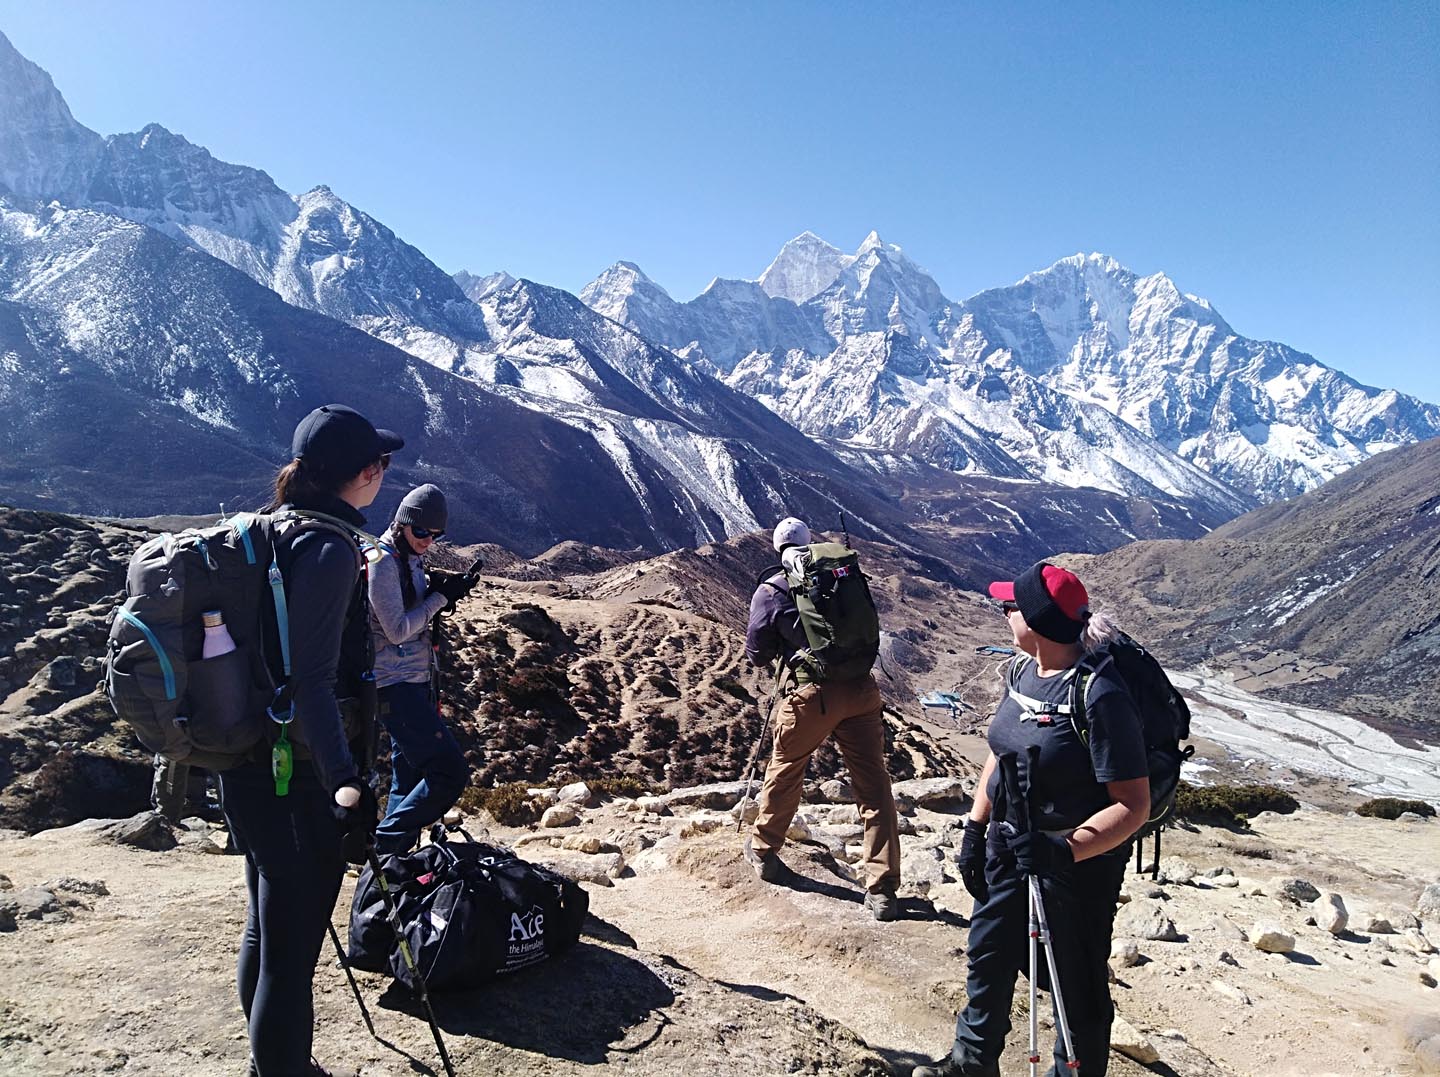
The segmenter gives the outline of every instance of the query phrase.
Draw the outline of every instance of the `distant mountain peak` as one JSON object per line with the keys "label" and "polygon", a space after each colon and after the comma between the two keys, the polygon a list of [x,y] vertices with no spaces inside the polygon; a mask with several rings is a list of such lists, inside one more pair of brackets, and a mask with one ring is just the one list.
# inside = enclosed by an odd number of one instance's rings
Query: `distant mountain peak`
{"label": "distant mountain peak", "polygon": [[758,280],[762,290],[772,297],[788,299],[798,304],[806,302],[829,287],[854,260],[854,256],[848,255],[808,230],[786,243]]}

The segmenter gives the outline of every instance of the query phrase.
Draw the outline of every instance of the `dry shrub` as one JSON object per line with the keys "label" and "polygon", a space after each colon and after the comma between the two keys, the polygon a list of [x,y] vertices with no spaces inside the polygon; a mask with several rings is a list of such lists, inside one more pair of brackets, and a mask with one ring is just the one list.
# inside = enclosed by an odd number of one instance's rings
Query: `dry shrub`
{"label": "dry shrub", "polygon": [[1436,816],[1436,809],[1426,801],[1384,797],[1365,801],[1356,810],[1359,815],[1390,820],[1396,820],[1402,813],[1409,812],[1428,818]]}
{"label": "dry shrub", "polygon": [[1175,808],[1175,817],[1196,822],[1218,823],[1222,825],[1244,825],[1248,818],[1263,811],[1273,811],[1286,815],[1299,809],[1299,804],[1291,795],[1273,785],[1257,784],[1221,785],[1198,787],[1182,782],[1179,787]]}

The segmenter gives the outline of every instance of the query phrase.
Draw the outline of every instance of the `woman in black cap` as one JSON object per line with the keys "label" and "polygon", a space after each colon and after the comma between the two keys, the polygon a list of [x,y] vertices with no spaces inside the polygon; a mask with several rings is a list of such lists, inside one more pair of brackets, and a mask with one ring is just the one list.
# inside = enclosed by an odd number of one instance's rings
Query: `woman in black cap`
{"label": "woman in black cap", "polygon": [[[342,405],[328,405],[309,413],[294,430],[291,461],[278,472],[270,511],[280,513],[275,555],[284,580],[291,666],[291,709],[277,714],[291,719],[271,754],[220,774],[223,807],[233,839],[244,857],[249,902],[237,966],[237,985],[250,1032],[251,1073],[266,1077],[325,1074],[311,1056],[313,1023],[312,978],[347,861],[361,861],[376,823],[376,803],[352,754],[341,712],[341,700],[365,698],[371,674],[368,624],[364,614],[359,535],[365,520],[361,513],[378,495],[391,452],[404,446],[403,439]],[[273,670],[277,684],[285,683],[284,670]],[[282,759],[293,771],[284,782]]]}
{"label": "woman in black cap", "polygon": [[386,814],[376,832],[376,850],[382,854],[402,854],[415,845],[423,828],[443,817],[458,799],[469,778],[463,754],[440,715],[431,691],[433,654],[430,620],[445,607],[455,605],[474,586],[472,577],[434,572],[428,579],[422,559],[447,528],[448,506],[442,490],[428,483],[406,494],[368,569],[371,631],[374,643],[380,717],[391,738],[393,779]]}
{"label": "woman in black cap", "polygon": [[[1087,592],[1074,573],[1041,561],[1012,581],[992,583],[989,590],[1006,615],[1017,651],[1008,690],[989,726],[990,753],[979,781],[957,859],[964,884],[975,900],[968,943],[967,1006],[958,1016],[954,1045],[948,1058],[913,1070],[912,1077],[997,1077],[1016,978],[1028,960],[1028,876],[1039,877],[1067,1014],[1079,1068],[1069,1071],[1057,1021],[1054,1074],[1076,1072],[1082,1077],[1101,1077],[1106,1073],[1113,1008],[1108,988],[1108,959],[1116,904],[1127,861],[1130,836],[1146,821],[1150,808],[1147,755],[1139,715],[1126,687],[1108,667],[1088,675],[1084,704],[1089,744],[1055,708],[1068,704],[1072,681],[1084,656],[1109,641],[1116,631],[1105,618],[1091,616]],[[1001,792],[999,759],[1013,756],[1034,820],[1027,830]],[[1033,745],[1039,749],[1035,771],[1029,772],[1027,752]]]}

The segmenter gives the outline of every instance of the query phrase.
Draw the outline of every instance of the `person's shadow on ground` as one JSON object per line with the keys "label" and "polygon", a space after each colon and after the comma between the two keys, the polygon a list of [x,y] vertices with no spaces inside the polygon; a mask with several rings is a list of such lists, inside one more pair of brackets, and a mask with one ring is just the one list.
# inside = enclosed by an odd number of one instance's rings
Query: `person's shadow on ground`
{"label": "person's shadow on ground", "polygon": [[[631,1052],[645,1047],[670,1021],[663,1011],[675,1001],[675,993],[648,963],[607,946],[581,940],[574,948],[550,960],[469,991],[432,993],[431,1000],[441,1031],[448,1036],[473,1036],[526,1051],[587,1064],[603,1064],[612,1051]],[[394,982],[379,999],[382,1006],[405,1011],[424,1021],[424,1009],[418,998]],[[616,945],[625,945],[629,938],[593,916],[586,923],[586,934]]]}

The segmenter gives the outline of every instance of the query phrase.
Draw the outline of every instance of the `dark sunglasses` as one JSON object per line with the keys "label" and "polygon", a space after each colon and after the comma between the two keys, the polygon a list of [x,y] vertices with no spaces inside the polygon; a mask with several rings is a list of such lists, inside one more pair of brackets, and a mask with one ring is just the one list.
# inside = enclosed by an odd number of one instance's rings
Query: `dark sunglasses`
{"label": "dark sunglasses", "polygon": [[445,534],[445,530],[432,530],[427,528],[411,525],[410,529],[413,536],[417,539],[422,540],[443,538]]}
{"label": "dark sunglasses", "polygon": [[387,470],[391,462],[391,453],[385,453],[380,456],[379,461],[383,470]]}
{"label": "dark sunglasses", "polygon": [[1000,603],[1001,612],[1007,615],[1011,613],[1018,612],[1019,608],[1017,602],[1006,600]]}

